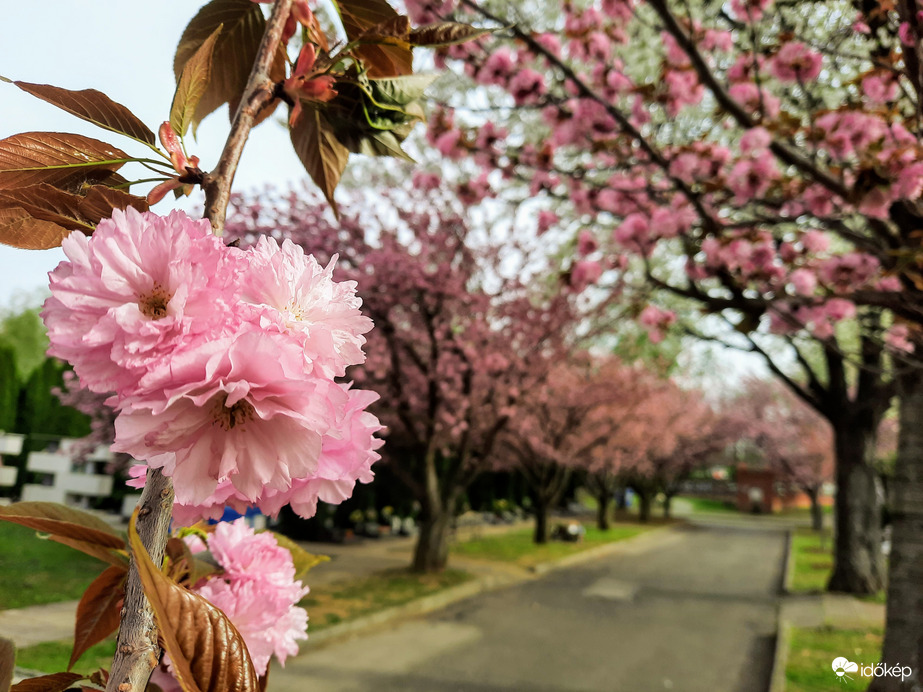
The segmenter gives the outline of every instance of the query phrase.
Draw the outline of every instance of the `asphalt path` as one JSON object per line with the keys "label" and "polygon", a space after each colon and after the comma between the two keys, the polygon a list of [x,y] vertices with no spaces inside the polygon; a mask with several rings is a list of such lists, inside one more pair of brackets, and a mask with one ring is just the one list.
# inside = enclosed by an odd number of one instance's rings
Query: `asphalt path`
{"label": "asphalt path", "polygon": [[720,525],[697,524],[675,531],[671,539],[634,553],[613,555],[581,566],[556,571],[526,583],[474,597],[432,615],[311,651],[309,643],[304,653],[270,675],[269,692],[498,692],[511,690],[529,692],[764,692],[768,689],[785,541],[784,531]]}

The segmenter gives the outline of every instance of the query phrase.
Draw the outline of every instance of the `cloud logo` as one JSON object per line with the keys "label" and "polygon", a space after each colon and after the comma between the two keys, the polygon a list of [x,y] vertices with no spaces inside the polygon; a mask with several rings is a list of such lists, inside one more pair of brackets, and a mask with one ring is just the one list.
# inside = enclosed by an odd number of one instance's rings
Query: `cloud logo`
{"label": "cloud logo", "polygon": [[832,668],[839,681],[851,680],[853,679],[846,674],[848,673],[856,673],[860,670],[858,664],[850,661],[844,657],[837,657],[832,663]]}

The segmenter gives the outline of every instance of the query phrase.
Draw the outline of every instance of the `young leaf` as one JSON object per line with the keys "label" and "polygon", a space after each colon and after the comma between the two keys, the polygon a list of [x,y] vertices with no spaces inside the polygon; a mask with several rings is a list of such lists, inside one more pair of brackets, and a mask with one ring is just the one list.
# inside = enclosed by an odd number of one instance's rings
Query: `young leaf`
{"label": "young leaf", "polygon": [[127,192],[102,185],[94,185],[87,190],[84,198],[80,201],[78,209],[85,218],[95,224],[101,219],[111,217],[113,209],[123,210],[130,207],[142,212],[148,210],[149,206],[145,199]]}
{"label": "young leaf", "polygon": [[129,158],[126,153],[115,147],[94,139],[75,134],[40,132],[21,133],[0,141],[0,189],[4,190],[42,183],[46,183],[62,189],[76,189],[88,179],[97,180],[101,171],[114,171],[121,167]]}
{"label": "young leaf", "polygon": [[37,219],[51,222],[70,230],[80,230],[86,233],[92,232],[94,226],[79,211],[80,202],[84,201],[81,196],[61,190],[46,183],[20,188],[0,190],[0,208],[21,208]]}
{"label": "young leaf", "polygon": [[85,679],[85,676],[75,673],[62,672],[23,680],[10,688],[10,692],[63,692],[72,686],[75,682]]}
{"label": "young leaf", "polygon": [[[366,34],[371,34],[376,27],[394,22],[396,26],[399,21],[399,15],[386,0],[339,0],[337,6],[349,41],[360,39]],[[413,70],[412,61],[412,49],[406,42],[393,39],[389,41],[382,39],[381,45],[365,44],[358,46],[355,50],[371,77],[384,77],[411,74]]]}
{"label": "young leaf", "polygon": [[5,520],[54,535],[88,542],[108,548],[123,549],[126,543],[114,529],[100,519],[86,512],[54,503],[46,502],[19,502],[0,508],[0,520]]}
{"label": "young leaf", "polygon": [[170,114],[170,124],[172,128],[180,137],[185,136],[195,116],[196,109],[209,83],[212,66],[213,53],[216,42],[224,26],[220,24],[200,46],[184,66],[175,91]]}
{"label": "young leaf", "polygon": [[[193,117],[193,131],[202,119],[225,103],[236,102],[244,90],[264,32],[265,21],[259,5],[249,0],[213,0],[201,8],[187,26],[179,42],[174,61],[174,74],[179,82],[184,66],[219,26],[223,25],[223,30],[216,40],[212,57],[212,68],[210,78]],[[285,78],[285,54],[283,49],[276,53],[270,73],[271,80],[278,81]]]}
{"label": "young leaf", "polygon": [[407,39],[410,44],[414,46],[436,47],[452,45],[466,42],[491,33],[489,30],[481,29],[463,23],[449,22],[438,22],[411,30]]}
{"label": "young leaf", "polygon": [[296,153],[315,184],[320,188],[336,214],[338,213],[334,197],[334,191],[339,182],[348,161],[349,151],[336,137],[331,126],[324,116],[317,109],[305,108],[295,127],[291,129],[290,134]]}
{"label": "young leaf", "polygon": [[152,606],[165,649],[171,659],[174,673],[184,692],[257,692],[259,685],[257,676],[243,638],[222,611],[197,594],[182,587],[169,579],[154,565],[137,532],[134,516],[129,528],[129,539],[144,591]]}
{"label": "young leaf", "polygon": [[302,548],[296,543],[282,534],[274,533],[274,536],[279,546],[288,550],[292,555],[293,561],[295,568],[295,580],[301,579],[314,567],[330,560],[329,556],[312,554]]}
{"label": "young leaf", "polygon": [[5,692],[9,689],[12,682],[15,658],[15,646],[11,640],[0,637],[0,690]]}
{"label": "young leaf", "polygon": [[110,548],[106,548],[96,544],[57,535],[49,535],[48,539],[89,555],[118,568],[125,568],[128,564],[127,552]]}
{"label": "young leaf", "polygon": [[101,92],[93,89],[74,91],[43,84],[34,84],[21,81],[13,81],[15,86],[82,119],[108,130],[121,134],[153,146],[156,142],[155,134],[136,116],[126,107],[114,101]]}
{"label": "young leaf", "polygon": [[25,210],[19,207],[0,208],[0,243],[22,249],[38,250],[59,247],[62,241],[71,231],[55,223],[37,220]]}
{"label": "young leaf", "polygon": [[426,74],[414,74],[404,76],[369,80],[370,96],[376,104],[382,107],[403,107],[422,98],[427,88],[437,79],[438,75]]}
{"label": "young leaf", "polygon": [[79,602],[76,617],[73,649],[68,666],[68,671],[88,649],[103,640],[118,629],[120,618],[120,604],[124,598],[124,583],[127,572],[125,567],[108,567],[89,586]]}

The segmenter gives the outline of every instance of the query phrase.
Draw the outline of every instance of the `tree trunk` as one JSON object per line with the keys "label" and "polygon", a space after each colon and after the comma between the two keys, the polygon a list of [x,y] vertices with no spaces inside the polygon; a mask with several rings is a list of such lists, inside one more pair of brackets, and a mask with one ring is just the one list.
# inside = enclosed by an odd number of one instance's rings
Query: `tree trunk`
{"label": "tree trunk", "polygon": [[534,505],[535,517],[534,535],[533,538],[535,544],[544,544],[548,542],[549,533],[548,528],[548,502],[537,493]]}
{"label": "tree trunk", "polygon": [[883,507],[883,492],[879,475],[868,461],[872,456],[875,440],[875,430],[859,424],[854,420],[834,425],[836,456],[836,483],[837,491],[835,513],[835,560],[834,571],[826,588],[831,591],[859,594],[874,594],[883,587],[881,516]]}
{"label": "tree trunk", "polygon": [[665,519],[669,519],[671,515],[671,507],[672,493],[666,493],[664,497],[663,508],[663,515]]}
{"label": "tree trunk", "polygon": [[636,490],[639,500],[639,520],[642,522],[646,522],[650,519],[652,499],[652,492]]}
{"label": "tree trunk", "polygon": [[817,532],[821,532],[823,529],[823,511],[819,501],[820,493],[820,487],[813,487],[806,490],[811,502],[811,513],[812,529]]}
{"label": "tree trunk", "polygon": [[909,674],[904,678],[890,674],[875,678],[868,687],[869,692],[912,692],[921,689],[923,658],[923,373],[918,370],[900,377],[900,424],[897,457],[893,481],[892,510],[892,545],[889,563],[885,637],[881,662],[890,670],[898,667]]}
{"label": "tree trunk", "polygon": [[597,504],[597,528],[604,531],[610,529],[609,518],[609,508],[611,500],[611,496],[609,492],[604,489],[603,491],[596,496]]}
{"label": "tree trunk", "polygon": [[444,502],[440,490],[440,484],[436,466],[435,450],[429,449],[424,458],[424,479],[423,490],[424,496],[420,498],[422,508],[418,539],[415,545],[412,570],[419,573],[429,573],[442,571],[446,566],[448,560],[449,540],[449,532],[454,509],[451,502]]}
{"label": "tree trunk", "polygon": [[451,512],[443,510],[436,512],[427,512],[422,515],[417,542],[415,546],[412,567],[413,571],[420,573],[432,573],[444,570],[447,564],[449,549],[449,534],[451,526]]}

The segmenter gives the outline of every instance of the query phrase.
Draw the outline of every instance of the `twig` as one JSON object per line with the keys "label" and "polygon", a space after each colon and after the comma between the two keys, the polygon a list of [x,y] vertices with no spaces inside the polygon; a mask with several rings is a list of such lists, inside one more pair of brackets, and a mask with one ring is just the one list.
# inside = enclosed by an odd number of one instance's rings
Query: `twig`
{"label": "twig", "polygon": [[221,156],[214,170],[206,175],[204,182],[206,218],[210,219],[215,235],[222,235],[233,181],[239,161],[250,132],[260,111],[275,99],[274,86],[269,76],[270,67],[281,39],[285,23],[289,15],[293,0],[276,0],[272,14],[269,20],[255,61],[242,96]]}

